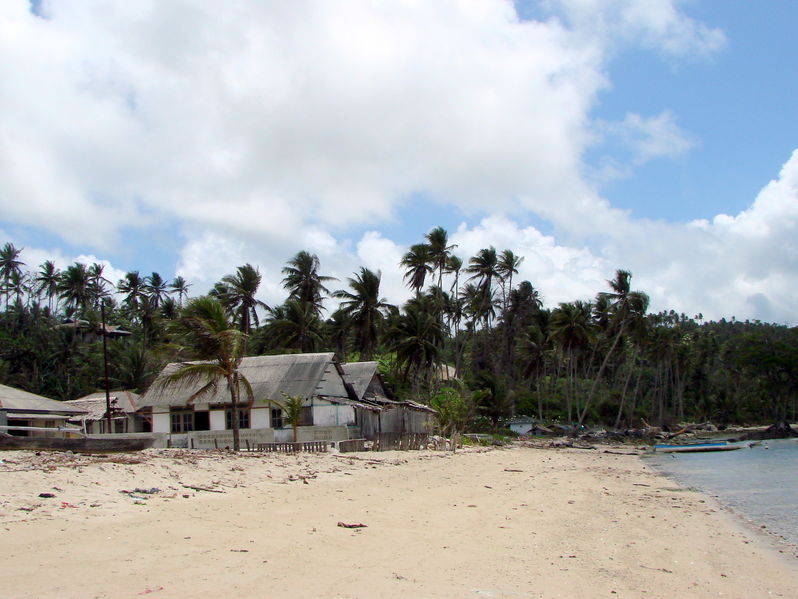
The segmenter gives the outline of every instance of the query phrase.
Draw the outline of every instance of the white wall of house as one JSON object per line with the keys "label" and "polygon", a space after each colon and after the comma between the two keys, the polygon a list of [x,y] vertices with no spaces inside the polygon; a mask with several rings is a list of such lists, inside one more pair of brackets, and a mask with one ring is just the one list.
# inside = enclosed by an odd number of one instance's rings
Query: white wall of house
{"label": "white wall of house", "polygon": [[171,433],[171,423],[169,411],[164,412],[154,412],[152,416],[153,432],[158,433]]}
{"label": "white wall of house", "polygon": [[346,405],[333,404],[313,405],[313,422],[314,426],[324,427],[348,425],[355,423],[355,415],[354,408]]}
{"label": "white wall of house", "polygon": [[252,429],[264,429],[270,427],[270,413],[271,405],[266,405],[268,406],[260,407],[256,406],[251,409],[250,416],[250,425]]}
{"label": "white wall of house", "polygon": [[210,430],[225,430],[226,426],[225,410],[211,410],[209,413],[209,420]]}

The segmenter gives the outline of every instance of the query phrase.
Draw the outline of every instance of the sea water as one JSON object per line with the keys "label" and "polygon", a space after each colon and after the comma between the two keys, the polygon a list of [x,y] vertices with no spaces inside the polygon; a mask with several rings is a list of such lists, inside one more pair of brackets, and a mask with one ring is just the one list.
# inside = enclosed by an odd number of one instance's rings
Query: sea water
{"label": "sea water", "polygon": [[683,486],[696,488],[716,497],[723,504],[791,543],[798,544],[798,439],[783,440],[766,440],[760,445],[733,451],[699,453],[659,454],[652,458],[652,463],[657,469],[676,480]]}

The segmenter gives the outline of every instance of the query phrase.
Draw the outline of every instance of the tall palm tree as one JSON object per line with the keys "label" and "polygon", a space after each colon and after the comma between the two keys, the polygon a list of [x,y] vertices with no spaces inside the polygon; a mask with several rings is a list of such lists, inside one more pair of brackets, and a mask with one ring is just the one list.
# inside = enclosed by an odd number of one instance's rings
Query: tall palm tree
{"label": "tall palm tree", "polygon": [[322,341],[321,332],[322,324],[314,308],[311,304],[303,302],[295,298],[289,298],[284,304],[272,310],[272,315],[266,326],[270,337],[273,342],[285,348],[294,349],[304,352],[314,352]]}
{"label": "tall palm tree", "polygon": [[498,268],[498,257],[495,249],[492,245],[491,247],[480,250],[476,256],[470,258],[469,265],[464,271],[472,275],[469,280],[476,280],[477,288],[480,295],[480,316],[485,321],[485,325],[489,328],[491,318],[493,314],[492,306],[493,300],[493,285],[494,281],[501,278]]}
{"label": "tall palm tree", "polygon": [[444,338],[442,327],[433,304],[434,300],[428,296],[420,296],[410,300],[405,304],[403,313],[393,320],[392,328],[389,334],[391,341],[391,349],[395,352],[397,362],[403,369],[402,378],[406,381],[411,373],[413,374],[413,386],[417,392],[421,378],[432,372],[433,368],[438,362]]}
{"label": "tall palm tree", "polygon": [[139,271],[132,271],[126,273],[124,277],[117,282],[117,291],[124,295],[122,303],[133,318],[139,318],[142,305],[146,298],[147,283],[145,278],[140,276]]}
{"label": "tall palm tree", "polygon": [[499,257],[496,269],[501,281],[503,308],[501,309],[506,310],[509,294],[512,290],[512,283],[513,275],[518,273],[518,268],[524,260],[524,257],[515,255],[510,249],[504,249]]}
{"label": "tall palm tree", "polygon": [[12,243],[8,242],[0,249],[0,279],[2,279],[3,288],[3,292],[6,298],[6,309],[8,309],[8,300],[10,293],[9,284],[11,279],[14,274],[18,275],[22,275],[21,267],[25,265],[19,258],[23,248],[17,249]]}
{"label": "tall palm tree", "polygon": [[96,310],[102,300],[110,296],[110,293],[107,289],[106,285],[111,285],[111,281],[103,276],[104,269],[104,265],[98,263],[94,263],[87,268],[87,272],[89,277],[89,286],[93,301],[93,306]]}
{"label": "tall palm tree", "polygon": [[631,281],[632,275],[629,271],[618,269],[614,278],[607,281],[612,291],[604,294],[610,305],[611,319],[610,328],[615,328],[616,332],[614,339],[604,358],[594,379],[579,420],[579,429],[583,424],[589,407],[595,395],[596,390],[612,354],[622,337],[628,324],[633,320],[633,313],[644,315],[648,309],[649,299],[645,293],[631,290]]}
{"label": "tall palm tree", "polygon": [[76,263],[66,268],[62,273],[58,286],[60,299],[65,301],[66,306],[76,312],[76,316],[86,310],[91,304],[93,297],[91,287],[91,280],[86,265],[81,263]]}
{"label": "tall palm tree", "polygon": [[432,273],[430,245],[422,244],[413,244],[408,251],[402,258],[399,265],[406,270],[404,278],[410,288],[416,292],[416,296],[420,295],[424,285],[427,275]]}
{"label": "tall palm tree", "polygon": [[160,274],[153,271],[149,277],[145,277],[144,290],[148,300],[152,308],[157,310],[167,296],[167,289],[168,283],[162,278]]}
{"label": "tall palm tree", "polygon": [[578,355],[588,346],[591,326],[591,304],[580,301],[568,303],[560,303],[558,308],[553,310],[550,321],[550,333],[552,338],[560,347],[566,358],[565,362],[567,369],[566,379],[568,383],[566,397],[569,423],[572,418],[573,401],[575,394],[575,380],[577,375]]}
{"label": "tall palm tree", "polygon": [[323,284],[337,279],[333,277],[325,276],[319,274],[320,261],[317,255],[311,254],[306,251],[299,251],[281,271],[285,276],[282,282],[285,289],[289,291],[290,298],[295,299],[304,304],[311,306],[318,317],[323,309],[323,295],[329,295],[329,291]]}
{"label": "tall palm tree", "polygon": [[262,278],[257,268],[248,263],[238,267],[235,274],[223,276],[219,295],[223,302],[233,313],[241,331],[247,334],[251,333],[251,324],[259,325],[259,320],[256,308],[270,309],[267,305],[256,297]]}
{"label": "tall palm tree", "polygon": [[361,360],[368,361],[372,359],[377,345],[378,332],[384,320],[385,312],[390,306],[385,298],[380,297],[381,272],[376,273],[362,266],[358,275],[347,279],[349,286],[352,291],[340,290],[333,293],[333,297],[342,299],[341,309],[348,318],[351,324],[354,341],[354,348],[361,353]]}
{"label": "tall palm tree", "polygon": [[433,272],[438,271],[438,287],[442,290],[442,283],[443,275],[448,265],[452,250],[456,248],[456,244],[448,245],[448,232],[443,227],[436,227],[425,235],[429,250],[429,262]]}
{"label": "tall palm tree", "polygon": [[202,362],[182,362],[176,371],[162,378],[157,384],[163,387],[189,385],[196,389],[189,399],[189,403],[205,395],[215,393],[221,383],[225,383],[230,394],[233,432],[233,450],[240,451],[239,419],[238,412],[241,402],[242,390],[250,404],[255,400],[250,383],[240,371],[240,365],[244,355],[246,334],[237,329],[229,320],[225,309],[217,299],[207,296],[191,299],[181,318],[173,324],[173,330],[182,342]]}
{"label": "tall palm tree", "polygon": [[189,288],[191,285],[187,283],[185,279],[181,276],[176,276],[169,285],[170,292],[178,294],[178,306],[182,308],[184,300],[187,297]]}
{"label": "tall palm tree", "polygon": [[52,315],[53,310],[53,298],[58,298],[58,284],[61,276],[60,272],[53,261],[47,259],[40,267],[40,269],[35,278],[37,295],[43,294],[47,297],[49,310]]}

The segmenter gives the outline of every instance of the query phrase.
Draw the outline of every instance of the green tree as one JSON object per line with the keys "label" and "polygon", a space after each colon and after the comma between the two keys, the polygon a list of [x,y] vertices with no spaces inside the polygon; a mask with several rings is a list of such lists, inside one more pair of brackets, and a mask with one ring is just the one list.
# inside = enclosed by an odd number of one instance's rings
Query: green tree
{"label": "green tree", "polygon": [[319,275],[320,262],[318,256],[304,251],[299,251],[281,271],[285,276],[282,282],[285,289],[289,290],[289,298],[311,307],[317,316],[320,316],[323,309],[323,295],[329,295],[329,290],[323,285],[327,282],[336,280],[334,277]]}
{"label": "green tree", "polygon": [[238,267],[235,274],[223,277],[221,284],[222,291],[219,295],[224,304],[235,314],[235,319],[239,326],[241,331],[248,334],[251,332],[251,324],[259,325],[259,320],[257,312],[257,308],[270,309],[267,305],[256,297],[262,278],[257,268],[248,263],[243,266]]}
{"label": "green tree", "polygon": [[405,253],[400,262],[400,266],[405,269],[404,279],[409,287],[414,290],[417,296],[420,295],[425,283],[427,275],[433,272],[431,264],[432,256],[430,246],[424,243],[412,245],[409,250]]}
{"label": "green tree", "polygon": [[385,311],[389,309],[390,305],[385,298],[380,297],[381,272],[376,273],[362,266],[359,273],[353,278],[347,279],[351,291],[341,290],[334,292],[332,296],[343,300],[341,304],[341,310],[348,318],[351,325],[354,342],[354,350],[361,352],[361,359],[367,361],[372,359],[377,346],[378,338],[378,332],[383,324]]}
{"label": "green tree", "polygon": [[250,383],[240,370],[240,365],[243,358],[247,335],[230,322],[224,306],[215,298],[204,296],[189,301],[181,318],[172,325],[174,335],[201,362],[182,362],[175,371],[159,380],[158,384],[164,387],[187,385],[197,389],[189,398],[190,402],[205,395],[216,393],[220,384],[225,383],[230,396],[233,432],[233,450],[240,451],[239,414],[242,390],[249,403],[255,400]]}

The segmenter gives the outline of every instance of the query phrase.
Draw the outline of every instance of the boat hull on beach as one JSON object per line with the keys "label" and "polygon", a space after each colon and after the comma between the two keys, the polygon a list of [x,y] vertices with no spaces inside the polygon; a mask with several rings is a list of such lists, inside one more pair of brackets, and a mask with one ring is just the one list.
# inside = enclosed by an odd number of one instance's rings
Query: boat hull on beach
{"label": "boat hull on beach", "polygon": [[94,438],[90,437],[72,438],[41,437],[33,436],[15,436],[0,432],[0,450],[26,450],[49,451],[98,452],[120,452],[139,451],[151,447],[155,441],[154,437],[123,438]]}
{"label": "boat hull on beach", "polygon": [[748,443],[729,443],[725,441],[719,442],[699,443],[678,445],[664,444],[658,444],[654,446],[654,451],[660,453],[683,453],[706,452],[729,451],[750,447]]}

